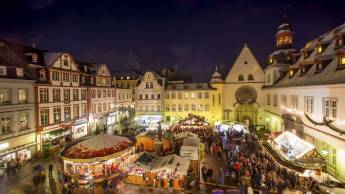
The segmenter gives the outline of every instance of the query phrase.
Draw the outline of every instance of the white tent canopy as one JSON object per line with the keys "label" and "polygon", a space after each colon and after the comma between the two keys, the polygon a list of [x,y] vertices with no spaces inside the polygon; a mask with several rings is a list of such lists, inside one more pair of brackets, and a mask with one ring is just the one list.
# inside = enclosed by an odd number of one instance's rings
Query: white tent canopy
{"label": "white tent canopy", "polygon": [[306,141],[287,131],[286,131],[274,139],[275,144],[276,142],[276,147],[281,154],[287,159],[291,160],[292,159],[298,159],[314,149],[314,145],[313,145]]}

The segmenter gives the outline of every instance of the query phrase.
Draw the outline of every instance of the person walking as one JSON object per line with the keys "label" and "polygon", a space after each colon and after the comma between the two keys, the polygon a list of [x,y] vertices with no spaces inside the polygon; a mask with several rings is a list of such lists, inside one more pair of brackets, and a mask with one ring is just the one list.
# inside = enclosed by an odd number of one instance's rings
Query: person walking
{"label": "person walking", "polygon": [[171,177],[170,176],[169,183],[169,192],[172,193],[173,193],[174,179]]}
{"label": "person walking", "polygon": [[203,165],[201,169],[202,177],[204,182],[207,183],[207,170],[204,164]]}
{"label": "person walking", "polygon": [[49,177],[53,177],[53,164],[51,163],[50,162],[48,167],[49,173]]}

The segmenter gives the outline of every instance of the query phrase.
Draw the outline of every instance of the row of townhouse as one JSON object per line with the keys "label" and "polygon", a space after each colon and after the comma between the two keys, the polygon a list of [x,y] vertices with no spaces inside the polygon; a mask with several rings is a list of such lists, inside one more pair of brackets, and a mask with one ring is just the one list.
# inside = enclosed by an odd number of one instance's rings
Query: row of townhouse
{"label": "row of townhouse", "polygon": [[132,92],[131,88],[117,86],[106,64],[97,64],[87,63],[75,60],[69,53],[59,53],[43,51],[35,48],[21,45],[1,39],[0,44],[0,130],[0,160],[8,160],[12,158],[19,158],[25,160],[30,159],[37,150],[45,150],[65,142],[75,140],[91,134],[97,130],[107,130],[112,132],[116,129],[116,125],[122,117],[128,117],[130,112],[133,108]]}

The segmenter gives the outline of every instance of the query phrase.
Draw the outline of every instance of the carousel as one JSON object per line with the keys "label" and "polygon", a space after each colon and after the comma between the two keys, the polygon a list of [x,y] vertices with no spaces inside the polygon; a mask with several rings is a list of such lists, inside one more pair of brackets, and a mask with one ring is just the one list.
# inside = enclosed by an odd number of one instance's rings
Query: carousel
{"label": "carousel", "polygon": [[63,169],[65,173],[69,176],[79,176],[79,183],[83,184],[88,182],[88,180],[93,179],[97,182],[101,182],[105,180],[115,178],[119,174],[120,170],[120,166],[130,155],[134,153],[134,142],[130,139],[125,137],[107,134],[100,134],[87,139],[76,143],[72,145],[67,148],[62,152],[61,156],[63,163]]}
{"label": "carousel", "polygon": [[189,114],[188,117],[172,125],[173,126],[169,129],[172,131],[176,133],[176,134],[184,132],[190,132],[199,135],[199,137],[212,132],[212,130],[209,123],[206,121],[204,117],[199,116],[191,114]]}

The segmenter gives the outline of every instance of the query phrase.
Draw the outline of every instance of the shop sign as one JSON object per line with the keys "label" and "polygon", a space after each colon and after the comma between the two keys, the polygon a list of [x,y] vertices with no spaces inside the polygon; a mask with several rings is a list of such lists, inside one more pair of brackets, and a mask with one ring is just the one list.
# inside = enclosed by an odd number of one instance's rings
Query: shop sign
{"label": "shop sign", "polygon": [[43,130],[47,130],[59,127],[59,124],[55,124],[55,125],[48,126],[43,128]]}
{"label": "shop sign", "polygon": [[1,150],[5,149],[9,147],[9,143],[2,143],[4,144],[0,144],[0,150]]}

